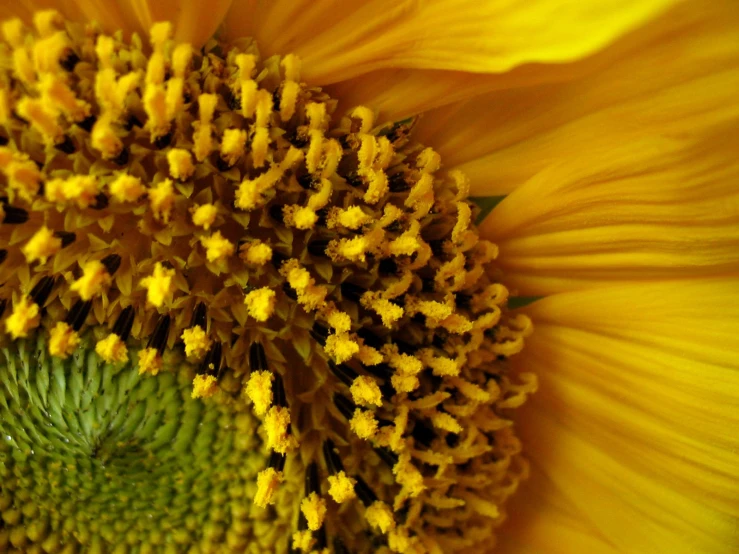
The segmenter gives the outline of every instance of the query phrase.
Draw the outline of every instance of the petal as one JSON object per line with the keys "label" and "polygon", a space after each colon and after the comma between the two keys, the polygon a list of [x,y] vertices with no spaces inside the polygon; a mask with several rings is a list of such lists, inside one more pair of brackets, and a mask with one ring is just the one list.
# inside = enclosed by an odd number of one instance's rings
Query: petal
{"label": "petal", "polygon": [[600,554],[620,554],[578,510],[552,482],[538,466],[532,464],[530,477],[526,482],[522,483],[507,508],[508,520],[498,533],[498,541],[494,550],[495,554],[570,554],[577,553]]}
{"label": "petal", "polygon": [[[536,328],[524,351],[515,361],[517,367],[538,373],[541,386],[522,415],[519,431],[528,454],[554,488],[551,503],[562,507],[586,528],[593,528],[619,552],[732,553],[739,542],[739,369],[739,278],[627,285],[559,294],[533,304],[526,309]],[[509,532],[525,543],[527,522],[522,521]],[[543,554],[557,550],[543,548]]]}
{"label": "petal", "polygon": [[411,0],[373,0],[362,2],[316,2],[285,0],[266,2],[252,0],[235,3],[224,25],[225,36],[232,38],[253,36],[266,54],[294,52],[304,60],[304,76],[310,83],[324,85],[383,68],[443,69],[483,73],[499,73],[530,62],[562,62],[578,59],[600,49],[617,37],[647,21],[673,2],[669,0],[601,0],[589,2],[573,2],[569,0],[497,0],[482,2],[475,0],[438,0],[422,2]]}
{"label": "petal", "polygon": [[137,32],[146,38],[153,23],[167,20],[173,23],[176,40],[189,42],[198,47],[211,37],[221,23],[233,0],[215,0],[205,3],[182,0],[120,0],[112,2],[108,0],[32,0],[2,8],[2,18],[16,16],[30,22],[33,11],[52,8],[56,9],[71,21],[96,21],[109,33],[121,28],[127,32]]}
{"label": "petal", "polygon": [[707,101],[712,103],[728,101],[726,89],[717,98],[709,98],[711,82],[704,78],[739,66],[739,40],[736,33],[739,15],[733,0],[717,2],[689,2],[671,10],[663,17],[620,40],[591,60],[590,73],[578,79],[486,94],[462,104],[451,105],[427,114],[417,125],[416,134],[419,140],[436,148],[447,166],[462,169],[470,176],[473,193],[478,195],[501,194],[511,191],[533,176],[556,163],[587,163],[590,151],[630,140],[633,135],[659,135],[689,131],[694,122],[688,119]]}
{"label": "petal", "polygon": [[[505,167],[537,166],[534,174],[496,207],[482,225],[483,232],[500,246],[500,263],[509,285],[521,295],[532,296],[626,281],[725,274],[739,271],[739,157],[739,102],[735,101],[739,80],[739,42],[735,30],[739,14],[724,17],[725,25],[712,20],[664,50],[644,52],[646,61],[632,60],[600,83],[591,83],[594,94],[567,92],[552,113],[579,111],[582,104],[588,104],[594,109],[518,145],[515,166],[512,152],[502,154],[509,159],[495,171],[488,166],[488,175],[505,174]],[[642,86],[649,78],[662,82],[661,86]],[[604,103],[602,96],[628,100]],[[670,64],[669,60],[678,57],[680,63]],[[547,125],[542,119],[531,125]]]}

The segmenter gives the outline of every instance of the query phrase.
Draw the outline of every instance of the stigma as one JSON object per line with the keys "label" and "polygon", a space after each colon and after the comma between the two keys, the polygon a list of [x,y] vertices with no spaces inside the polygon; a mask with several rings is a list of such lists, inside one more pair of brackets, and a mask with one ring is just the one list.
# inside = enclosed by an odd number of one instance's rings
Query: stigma
{"label": "stigma", "polygon": [[265,456],[249,500],[278,526],[294,528],[284,548],[306,552],[333,550],[365,552],[384,544],[393,552],[443,552],[485,544],[503,518],[504,504],[528,470],[509,415],[537,387],[534,378],[520,383],[509,374],[507,359],[521,350],[532,323],[506,309],[507,290],[497,280],[496,247],[477,235],[467,179],[459,172],[444,173],[439,153],[412,141],[412,121],[386,124],[367,106],[336,114],[337,102],[323,91],[300,81],[301,60],[292,55],[262,59],[253,40],[231,45],[212,40],[200,51],[173,41],[170,23],[155,23],[147,40],[106,35],[94,26],[69,25],[51,12],[38,12],[33,31],[16,20],[3,23],[0,74],[0,168],[4,187],[0,230],[2,302],[10,307],[2,327],[12,340],[45,333],[50,355],[67,359],[91,336],[96,354],[108,364],[135,363],[143,376],[168,372],[170,357],[178,355],[194,366],[192,396],[206,402],[248,404],[262,424],[258,430]]}

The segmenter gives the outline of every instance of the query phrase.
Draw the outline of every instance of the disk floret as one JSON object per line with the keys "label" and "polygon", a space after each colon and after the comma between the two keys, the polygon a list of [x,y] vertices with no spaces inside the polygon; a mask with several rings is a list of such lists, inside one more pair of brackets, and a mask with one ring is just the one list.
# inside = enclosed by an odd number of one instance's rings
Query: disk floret
{"label": "disk floret", "polygon": [[263,462],[246,499],[289,536],[290,549],[377,552],[378,545],[395,552],[478,551],[504,517],[503,506],[527,471],[510,415],[537,386],[534,377],[511,378],[505,359],[519,352],[532,326],[526,317],[508,313],[506,288],[496,281],[496,246],[479,238],[467,180],[460,172],[443,173],[439,153],[411,141],[412,120],[384,125],[367,106],[337,115],[335,100],[300,81],[301,60],[292,55],[262,59],[253,40],[224,45],[212,40],[200,51],[173,41],[170,23],[155,23],[147,45],[135,34],[130,41],[66,23],[51,12],[39,12],[32,32],[15,19],[2,25],[5,42],[0,51],[0,158],[4,192],[0,236],[3,306],[8,308],[3,327],[12,341],[38,332],[52,356],[70,358],[90,334],[98,357],[111,365],[135,360],[140,374],[154,378],[171,370],[169,359],[187,359],[194,367],[192,397],[216,404],[251,406],[259,424]]}

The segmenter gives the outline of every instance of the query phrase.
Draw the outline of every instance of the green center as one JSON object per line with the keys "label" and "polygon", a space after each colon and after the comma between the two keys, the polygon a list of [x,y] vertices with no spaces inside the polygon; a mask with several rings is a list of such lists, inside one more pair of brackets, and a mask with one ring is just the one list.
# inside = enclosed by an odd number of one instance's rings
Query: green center
{"label": "green center", "polygon": [[185,552],[191,544],[211,545],[248,542],[249,527],[238,523],[250,516],[255,476],[264,464],[265,455],[247,455],[261,450],[252,416],[235,402],[191,400],[193,368],[175,358],[157,377],[140,376],[131,364],[115,366],[102,362],[88,345],[66,360],[50,357],[43,341],[19,341],[3,349],[0,358],[1,391],[0,398],[0,512],[5,528],[0,530],[0,541],[23,550],[34,543],[49,552],[84,551],[112,552],[114,547],[127,546],[126,552]]}

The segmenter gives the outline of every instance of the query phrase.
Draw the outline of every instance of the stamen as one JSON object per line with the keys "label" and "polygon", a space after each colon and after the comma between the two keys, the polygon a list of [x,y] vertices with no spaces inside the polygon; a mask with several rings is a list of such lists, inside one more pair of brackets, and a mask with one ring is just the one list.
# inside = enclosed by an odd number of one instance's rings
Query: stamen
{"label": "stamen", "polygon": [[[318,88],[301,83],[301,61],[292,54],[261,61],[254,43],[223,44],[213,39],[201,51],[174,41],[171,23],[154,24],[147,53],[139,36],[106,35],[96,28],[66,23],[50,10],[34,17],[34,31],[16,20],[1,24],[7,59],[0,76],[0,171],[6,191],[0,193],[0,263],[5,271],[0,311],[13,303],[4,325],[11,339],[31,337],[36,329],[51,354],[64,358],[94,335],[96,355],[107,364],[127,363],[132,347],[140,373],[155,375],[180,366],[193,381],[192,398],[201,397],[206,415],[226,405],[238,410],[235,426],[258,420],[237,442],[256,459],[238,471],[257,473],[254,500],[282,528],[298,513],[298,529],[288,542],[290,550],[327,551],[329,529],[335,552],[388,549],[399,552],[436,552],[484,548],[525,471],[509,415],[537,386],[534,378],[513,376],[506,359],[520,351],[532,330],[530,321],[507,310],[508,291],[497,281],[496,246],[477,237],[474,206],[468,202],[469,180],[455,170],[444,176],[439,153],[412,141],[413,121],[387,123],[366,106],[336,114],[337,101]],[[294,499],[294,483],[279,491],[280,484],[305,466],[309,486],[303,499]],[[220,533],[207,523],[200,534],[246,549],[245,533]],[[274,550],[262,529],[252,534],[259,550]],[[323,454],[327,484],[322,498],[317,459]],[[366,533],[348,519],[356,508],[365,515]],[[241,530],[264,517],[235,522]],[[341,447],[346,470],[332,439]],[[263,439],[267,454],[256,448]]]}

